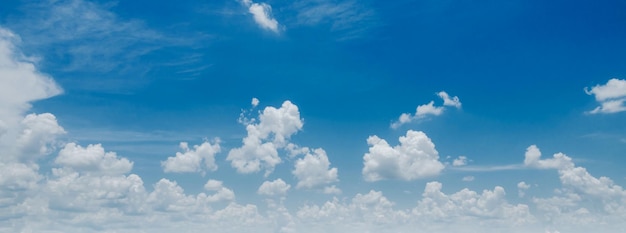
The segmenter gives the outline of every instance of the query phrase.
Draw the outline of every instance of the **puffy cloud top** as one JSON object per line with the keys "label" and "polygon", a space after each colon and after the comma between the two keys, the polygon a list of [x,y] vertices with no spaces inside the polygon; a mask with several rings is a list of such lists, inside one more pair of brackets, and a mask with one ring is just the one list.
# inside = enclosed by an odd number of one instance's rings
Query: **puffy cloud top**
{"label": "puffy cloud top", "polygon": [[444,165],[438,160],[439,156],[434,144],[424,132],[409,130],[406,135],[399,138],[400,144],[392,148],[384,139],[374,136],[370,136],[367,140],[368,145],[370,145],[369,152],[363,155],[364,167],[362,171],[365,181],[376,181],[384,179],[393,179],[412,180],[437,175],[444,169]]}

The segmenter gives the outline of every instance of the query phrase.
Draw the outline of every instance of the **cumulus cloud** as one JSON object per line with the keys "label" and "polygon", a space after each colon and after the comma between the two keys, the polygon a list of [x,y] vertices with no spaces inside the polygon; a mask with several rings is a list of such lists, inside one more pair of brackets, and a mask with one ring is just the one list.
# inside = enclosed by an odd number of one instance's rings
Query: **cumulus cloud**
{"label": "cumulus cloud", "polygon": [[459,156],[458,158],[454,159],[452,165],[456,167],[460,166],[464,166],[467,165],[467,157],[465,156]]}
{"label": "cumulus cloud", "polygon": [[476,220],[481,221],[480,217],[486,217],[483,219],[494,219],[497,223],[519,225],[534,222],[534,217],[530,214],[528,205],[520,204],[515,205],[507,203],[505,196],[506,194],[504,188],[497,186],[492,190],[485,190],[480,194],[474,191],[468,189],[464,189],[456,193],[449,195],[444,194],[441,190],[443,185],[438,182],[428,182],[422,195],[423,199],[419,201],[418,206],[412,210],[415,215],[433,219],[437,219],[476,218]]}
{"label": "cumulus cloud", "polygon": [[115,152],[105,152],[104,148],[99,144],[93,145],[89,145],[85,148],[73,143],[68,143],[59,153],[58,157],[55,159],[55,163],[79,172],[115,175],[116,174],[123,174],[129,172],[134,164],[125,158],[118,158]]}
{"label": "cumulus cloud", "polygon": [[523,181],[517,184],[518,190],[518,196],[521,198],[525,196],[525,191],[529,189],[530,187],[531,186],[527,184]]}
{"label": "cumulus cloud", "polygon": [[[560,181],[563,188],[555,190],[556,196],[548,198],[533,198],[533,202],[537,204],[537,207],[556,222],[566,225],[569,223],[584,223],[588,226],[598,222],[613,221],[617,218],[626,216],[626,192],[621,186],[617,185],[608,177],[603,177],[597,178],[592,175],[583,167],[577,166],[570,157],[562,153],[555,153],[551,159],[541,159],[541,153],[537,147],[533,145],[527,151],[525,161],[525,165],[530,167],[544,169],[554,169],[558,171]],[[602,207],[590,209],[584,207],[583,202]]]}
{"label": "cumulus cloud", "polygon": [[269,30],[278,34],[279,30],[279,24],[277,20],[272,16],[272,8],[269,4],[265,3],[256,3],[249,0],[241,0],[242,4],[248,8],[249,13],[252,14],[254,19],[258,26],[265,30]]}
{"label": "cumulus cloud", "polygon": [[258,188],[257,193],[261,195],[272,196],[284,196],[291,187],[291,185],[287,184],[280,178],[273,181],[266,181],[262,183],[262,185]]}
{"label": "cumulus cloud", "polygon": [[7,121],[7,117],[16,117],[10,114],[19,114],[30,107],[29,102],[42,99],[48,98],[62,93],[62,89],[54,82],[52,78],[38,71],[35,66],[35,59],[31,57],[26,56],[19,51],[18,47],[21,42],[20,38],[12,32],[4,28],[0,27],[0,74],[2,74],[2,79],[0,79],[0,107],[5,110],[0,113],[0,120]]}
{"label": "cumulus cloud", "polygon": [[266,172],[265,175],[269,175],[277,164],[281,163],[281,159],[278,155],[278,149],[284,148],[288,145],[288,141],[291,136],[301,130],[303,126],[303,120],[301,119],[298,107],[289,101],[285,101],[279,109],[270,106],[265,108],[257,120],[243,122],[246,124],[247,136],[243,139],[243,143],[242,147],[236,148],[230,150],[226,160],[231,162],[231,166],[237,169],[238,173],[250,173],[257,172],[264,168]]}
{"label": "cumulus cloud", "polygon": [[292,172],[298,180],[296,188],[305,188],[309,189],[332,183],[338,181],[337,174],[337,168],[330,168],[330,163],[328,157],[323,149],[316,149],[306,155],[302,158],[298,159],[295,163],[295,167]]}
{"label": "cumulus cloud", "polygon": [[426,134],[420,131],[407,130],[406,136],[399,137],[400,145],[392,147],[385,140],[375,136],[371,136],[366,140],[369,146],[369,152],[363,155],[364,165],[362,172],[364,179],[371,182],[386,179],[392,179],[411,180],[438,175],[444,169],[444,165],[439,160],[439,156],[434,144]]}
{"label": "cumulus cloud", "polygon": [[416,109],[415,114],[405,113],[401,114],[397,121],[396,121],[391,124],[391,128],[396,129],[403,125],[411,122],[416,120],[423,119],[429,116],[438,116],[444,113],[445,107],[454,107],[460,109],[461,105],[460,99],[456,96],[450,97],[446,92],[442,91],[436,94],[444,101],[443,106],[435,106],[433,101],[431,101],[427,104],[419,105]]}
{"label": "cumulus cloud", "polygon": [[614,78],[609,80],[606,84],[602,85],[597,85],[591,88],[592,89],[586,88],[585,89],[586,94],[590,95],[594,95],[596,100],[600,105],[594,109],[587,113],[594,114],[600,114],[598,113],[607,114],[616,113],[626,111],[626,107],[623,102],[626,102],[626,80],[618,79]]}
{"label": "cumulus cloud", "polygon": [[252,107],[257,107],[260,101],[258,101],[260,100],[256,98],[252,98],[251,103]]}
{"label": "cumulus cloud", "polygon": [[216,139],[214,144],[207,142],[205,142],[200,145],[194,145],[193,149],[190,149],[187,142],[181,142],[179,146],[184,152],[177,152],[175,157],[168,157],[166,161],[162,161],[161,164],[165,172],[199,172],[204,171],[202,166],[202,161],[204,161],[204,167],[210,171],[215,171],[218,167],[215,161],[215,154],[221,151],[219,139]]}
{"label": "cumulus cloud", "polygon": [[443,91],[440,92],[436,94],[444,101],[444,106],[453,106],[451,107],[461,108],[462,103],[461,105],[460,99],[457,96],[451,97],[445,92]]}
{"label": "cumulus cloud", "polygon": [[535,145],[530,145],[527,149],[525,154],[524,165],[530,167],[545,169],[557,169],[562,168],[573,167],[574,165],[572,161],[569,157],[564,154],[560,153],[554,154],[553,158],[549,159],[540,159],[541,155],[539,148]]}

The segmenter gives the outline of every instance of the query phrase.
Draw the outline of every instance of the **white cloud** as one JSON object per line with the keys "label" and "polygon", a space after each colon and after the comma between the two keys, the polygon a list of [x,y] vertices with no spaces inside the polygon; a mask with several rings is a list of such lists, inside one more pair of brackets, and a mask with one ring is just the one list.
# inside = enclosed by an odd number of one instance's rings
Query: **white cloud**
{"label": "white cloud", "polygon": [[571,159],[567,156],[561,153],[554,154],[553,159],[548,159],[540,160],[541,154],[539,149],[536,145],[532,145],[527,148],[525,155],[524,166],[545,169],[559,169],[564,168],[573,167],[574,165]]}
{"label": "white cloud", "polygon": [[523,204],[512,205],[506,202],[505,195],[505,191],[502,187],[497,186],[492,190],[484,190],[481,195],[474,191],[464,189],[454,194],[448,195],[441,192],[442,184],[438,182],[428,182],[424,191],[422,200],[419,201],[417,207],[413,209],[413,214],[417,216],[435,220],[440,219],[447,219],[455,223],[455,219],[463,220],[467,221],[467,218],[477,221],[491,222],[501,224],[521,225],[534,222],[534,217],[530,214],[528,206]]}
{"label": "white cloud", "polygon": [[50,154],[56,147],[57,137],[66,133],[64,129],[59,125],[55,116],[49,113],[44,113],[42,114],[29,114],[22,120],[19,128],[21,131],[15,144],[19,158],[22,161],[26,160],[33,161],[41,156]]}
{"label": "white cloud", "polygon": [[626,107],[623,102],[626,102],[626,80],[623,80],[614,78],[609,80],[606,84],[602,85],[597,85],[591,88],[592,89],[585,88],[585,92],[589,95],[594,95],[597,102],[599,102],[601,105],[590,111],[587,113],[594,114],[602,113],[606,114],[615,113],[619,112],[626,111]]}
{"label": "white cloud", "polygon": [[252,98],[251,103],[252,107],[257,107],[260,101],[258,101],[260,100],[256,98]]}
{"label": "white cloud", "polygon": [[324,188],[323,193],[326,194],[334,195],[338,195],[342,193],[341,189],[338,188],[334,185],[330,186],[328,186]]}
{"label": "white cloud", "polygon": [[194,145],[193,149],[190,149],[187,142],[181,142],[180,147],[184,152],[177,152],[175,157],[168,157],[166,161],[162,161],[161,164],[165,172],[203,172],[202,161],[204,161],[205,168],[211,171],[215,171],[218,167],[215,161],[215,154],[221,151],[219,139],[216,139],[214,144],[207,142],[205,142],[200,145]]}
{"label": "white cloud", "polygon": [[[0,27],[0,74],[3,76],[0,80],[0,106],[3,110],[0,114],[0,121],[9,121],[18,114],[30,108],[29,102],[42,99],[48,98],[62,93],[62,89],[48,76],[40,72],[36,69],[34,59],[26,56],[19,51],[18,47],[21,42],[20,38],[7,29]],[[13,122],[5,122],[5,124],[9,124]]]}
{"label": "white cloud", "polygon": [[464,166],[467,165],[467,157],[465,156],[459,156],[458,158],[454,159],[452,165],[456,167],[460,166]]}
{"label": "white cloud", "polygon": [[85,173],[103,174],[112,175],[129,173],[134,163],[125,158],[118,158],[115,152],[105,152],[103,147],[99,144],[93,145],[89,145],[85,148],[82,147],[74,143],[68,143],[59,153],[58,157],[55,159],[55,163],[66,167],[78,172]]}
{"label": "white cloud", "polygon": [[394,179],[411,180],[438,175],[444,169],[444,165],[438,160],[439,156],[435,146],[425,133],[418,131],[408,130],[406,135],[399,138],[400,144],[392,148],[385,140],[375,136],[370,136],[367,140],[369,147],[369,152],[363,155],[364,165],[362,172],[364,179],[371,182],[386,179]]}
{"label": "white cloud", "polygon": [[525,191],[529,189],[530,187],[531,186],[527,184],[523,181],[517,184],[518,190],[518,196],[521,198],[525,196]]}
{"label": "white cloud", "polygon": [[436,94],[440,97],[440,98],[444,100],[444,106],[450,106],[458,108],[461,108],[462,103],[461,103],[459,98],[457,96],[451,97],[444,91],[442,91]]}
{"label": "white cloud", "polygon": [[206,200],[209,202],[228,201],[234,201],[235,199],[235,195],[233,191],[223,186],[223,182],[218,180],[211,179],[207,181],[207,182],[204,186],[205,190],[210,191],[215,191],[216,193],[212,195],[206,196]]}
{"label": "white cloud", "polygon": [[416,113],[415,113],[414,117],[418,118],[422,118],[427,116],[430,115],[438,116],[442,114],[444,109],[444,107],[438,107],[434,106],[434,101],[432,101],[427,104],[418,106],[416,109]]}
{"label": "white cloud", "polygon": [[462,178],[462,181],[469,182],[474,181],[475,179],[475,177],[473,176],[466,176]]}
{"label": "white cloud", "polygon": [[[607,221],[614,221],[614,218],[626,217],[626,192],[621,186],[614,184],[612,180],[607,177],[603,177],[597,178],[593,176],[583,167],[579,167],[574,164],[571,158],[562,153],[557,153],[550,159],[540,159],[541,154],[536,146],[532,145],[529,149],[526,154],[525,164],[530,167],[548,169],[557,169],[563,188],[556,191],[557,195],[550,198],[534,198],[533,200],[543,212],[555,219],[553,221],[559,222],[565,225],[569,223],[595,223]],[[603,208],[586,209],[583,205],[582,199],[586,202]]]}
{"label": "white cloud", "polygon": [[273,181],[267,181],[263,182],[261,186],[258,188],[257,193],[261,195],[272,196],[282,196],[286,195],[286,194],[291,187],[291,185],[287,184],[280,178]]}
{"label": "white cloud", "polygon": [[254,120],[246,123],[246,129],[248,134],[243,140],[243,146],[239,148],[235,148],[230,150],[226,160],[231,162],[231,166],[237,169],[238,173],[251,173],[259,171],[264,168],[266,177],[273,171],[274,167],[282,161],[278,154],[277,150],[286,147],[291,136],[302,129],[303,123],[297,106],[293,104],[289,101],[285,101],[280,108],[266,107],[258,118],[258,125]]}
{"label": "white cloud", "polygon": [[446,106],[450,106],[458,108],[461,108],[461,103],[458,96],[450,97],[446,92],[442,91],[437,93],[437,94],[444,102],[443,106],[435,106],[433,101],[431,101],[427,104],[419,105],[416,109],[415,114],[406,113],[402,113],[397,121],[393,122],[390,127],[394,129],[398,128],[404,124],[409,123],[416,120],[423,119],[429,116],[437,116],[442,115],[444,111]]}
{"label": "white cloud", "polygon": [[325,151],[322,149],[316,149],[306,155],[302,158],[298,159],[295,163],[294,169],[292,172],[298,180],[296,188],[305,188],[310,189],[320,187],[318,186],[329,184],[338,181],[337,174],[337,168],[330,168],[330,163]]}
{"label": "white cloud", "polygon": [[250,0],[241,0],[242,4],[248,8],[248,12],[252,14],[255,21],[262,29],[269,30],[278,33],[279,31],[279,24],[277,20],[272,16],[272,9],[270,5],[266,3],[255,3]]}

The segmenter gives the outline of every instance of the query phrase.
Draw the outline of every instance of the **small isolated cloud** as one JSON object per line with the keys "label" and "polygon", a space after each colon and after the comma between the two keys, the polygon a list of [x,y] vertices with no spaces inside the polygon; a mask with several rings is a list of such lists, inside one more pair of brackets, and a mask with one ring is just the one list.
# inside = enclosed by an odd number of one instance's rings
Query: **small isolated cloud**
{"label": "small isolated cloud", "polygon": [[439,156],[434,144],[426,134],[420,131],[408,130],[405,136],[399,137],[400,145],[392,147],[383,139],[376,136],[371,136],[366,140],[369,146],[369,152],[363,155],[364,165],[362,173],[365,180],[371,182],[386,179],[391,179],[412,180],[437,175],[444,169],[444,165],[439,161]]}
{"label": "small isolated cloud", "polygon": [[253,108],[258,106],[259,102],[260,103],[259,99],[255,98],[252,98],[251,103],[251,104]]}
{"label": "small isolated cloud", "polygon": [[585,89],[586,94],[590,95],[594,95],[596,100],[600,104],[601,105],[586,113],[593,114],[608,114],[621,112],[626,110],[626,105],[624,104],[626,101],[626,80],[618,79],[614,78],[609,80],[606,84],[602,85],[597,85],[591,88],[592,89],[586,88]]}
{"label": "small isolated cloud", "polygon": [[270,107],[266,107],[261,113],[257,119],[240,121],[246,125],[247,135],[243,140],[243,145],[238,148],[234,148],[230,150],[226,160],[231,162],[231,166],[237,169],[237,172],[246,174],[260,171],[264,168],[266,177],[271,173],[276,165],[282,162],[281,158],[278,155],[278,149],[283,149],[287,147],[289,138],[294,134],[301,130],[303,126],[303,120],[301,119],[298,107],[289,101],[285,101],[280,108]]}
{"label": "small isolated cloud", "polygon": [[337,177],[337,168],[330,168],[330,163],[328,157],[323,149],[316,149],[311,152],[313,153],[308,153],[302,158],[298,159],[295,163],[295,167],[292,173],[295,175],[298,181],[296,188],[303,188],[310,189],[319,187],[328,184],[339,181]]}
{"label": "small isolated cloud", "polygon": [[241,0],[242,4],[248,8],[249,13],[251,13],[257,25],[263,29],[272,31],[278,34],[279,30],[279,24],[277,20],[272,16],[272,8],[269,4],[265,3],[256,3],[249,0]]}
{"label": "small isolated cloud", "polygon": [[450,106],[458,108],[461,108],[461,104],[462,105],[458,97],[457,96],[451,97],[446,93],[446,92],[442,91],[436,94],[444,100],[444,106]]}
{"label": "small isolated cloud", "polygon": [[523,181],[517,184],[518,190],[518,196],[521,198],[525,196],[525,191],[529,189],[530,187],[531,186],[527,184]]}
{"label": "small isolated cloud", "polygon": [[173,172],[177,173],[188,172],[203,172],[202,162],[204,161],[205,168],[211,171],[215,171],[218,167],[215,162],[215,154],[220,152],[219,139],[216,139],[214,145],[209,142],[205,142],[200,145],[194,145],[192,150],[190,149],[187,142],[181,142],[179,146],[184,152],[177,152],[175,157],[168,157],[166,161],[162,161],[161,164],[165,173]]}
{"label": "small isolated cloud", "polygon": [[475,179],[475,177],[473,176],[466,176],[462,178],[462,181],[469,182],[474,181]]}
{"label": "small isolated cloud", "polygon": [[444,101],[443,106],[435,106],[434,101],[431,101],[427,104],[419,105],[416,109],[415,114],[405,113],[401,114],[397,121],[393,122],[390,127],[396,129],[405,124],[419,119],[423,119],[429,116],[438,116],[444,113],[445,107],[454,107],[460,110],[461,106],[461,103],[458,96],[450,97],[446,92],[442,91],[436,94]]}
{"label": "small isolated cloud", "polygon": [[267,181],[263,182],[261,186],[258,188],[257,193],[261,195],[270,196],[285,196],[288,191],[291,187],[292,186],[288,184],[281,179],[280,178],[273,181]]}
{"label": "small isolated cloud", "polygon": [[465,156],[459,156],[458,158],[454,159],[452,165],[456,167],[460,166],[464,166],[467,165],[467,157]]}

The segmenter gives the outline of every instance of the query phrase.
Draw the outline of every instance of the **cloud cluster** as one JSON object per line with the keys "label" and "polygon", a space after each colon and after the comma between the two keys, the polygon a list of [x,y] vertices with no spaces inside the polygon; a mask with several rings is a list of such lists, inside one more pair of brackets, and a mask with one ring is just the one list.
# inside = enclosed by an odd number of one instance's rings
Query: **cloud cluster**
{"label": "cloud cluster", "polygon": [[439,161],[439,156],[434,144],[424,132],[409,130],[406,135],[399,138],[400,145],[392,147],[385,140],[375,136],[371,136],[366,140],[370,147],[368,153],[364,154],[363,159],[364,166],[362,172],[364,179],[371,182],[386,179],[393,179],[412,180],[421,178],[430,177],[437,175],[444,169],[444,165]]}
{"label": "cloud cluster", "polygon": [[606,84],[602,85],[597,85],[591,88],[585,88],[585,92],[589,95],[594,95],[596,100],[601,105],[587,113],[594,114],[608,114],[621,112],[626,111],[626,107],[624,104],[626,101],[626,80],[618,79],[614,78],[609,80]]}
{"label": "cloud cluster", "polygon": [[430,101],[428,104],[420,105],[416,108],[415,114],[407,113],[401,114],[397,121],[393,122],[390,127],[396,129],[405,124],[412,122],[416,120],[423,119],[431,115],[436,116],[442,115],[446,107],[454,107],[460,109],[462,104],[457,96],[450,97],[446,92],[442,91],[437,93],[437,94],[444,102],[442,106],[435,106],[434,101]]}
{"label": "cloud cluster", "polygon": [[279,109],[271,106],[267,107],[262,111],[257,120],[245,121],[247,133],[247,136],[243,139],[243,143],[242,147],[231,149],[228,154],[226,160],[231,162],[231,166],[237,169],[238,173],[251,173],[258,172],[264,169],[266,177],[271,173],[276,165],[282,162],[281,158],[279,157],[278,150],[286,147],[291,136],[301,130],[303,126],[298,107],[289,101],[285,101]]}
{"label": "cloud cluster", "polygon": [[[304,188],[311,189],[339,181],[337,176],[338,168],[330,168],[330,163],[328,157],[323,149],[317,149],[312,151],[312,153],[308,153],[302,158],[298,159],[295,163],[295,168],[292,173],[299,180],[295,188]],[[328,189],[324,192],[331,193],[335,193],[340,192],[337,188],[333,186],[335,188]]]}
{"label": "cloud cluster", "polygon": [[[75,142],[64,143],[60,138],[65,132],[52,113],[26,114],[30,101],[50,97],[61,91],[49,77],[37,72],[34,62],[23,59],[16,47],[16,37],[2,28],[5,36],[0,38],[0,88],[34,91],[15,94],[17,98],[3,101],[1,106],[0,155],[0,232],[204,232],[210,228],[212,232],[455,232],[463,231],[478,232],[622,232],[626,227],[626,190],[607,177],[594,177],[583,167],[577,166],[569,156],[559,152],[546,160],[537,146],[528,146],[522,165],[528,169],[556,170],[561,185],[552,196],[524,196],[530,186],[524,182],[517,183],[518,193],[528,203],[511,203],[502,185],[476,192],[466,188],[446,194],[440,181],[426,182],[422,194],[413,196],[415,205],[398,205],[379,191],[357,192],[344,198],[333,197],[327,201],[311,200],[290,210],[282,202],[292,186],[280,178],[260,184],[256,194],[280,199],[267,198],[267,207],[263,212],[254,204],[239,204],[234,190],[227,188],[224,181],[209,178],[203,186],[204,190],[193,194],[186,192],[176,181],[164,178],[147,185],[140,176],[132,173],[134,162],[106,149],[100,144],[81,145]],[[227,160],[239,173],[271,172],[281,160],[278,149],[288,152],[291,159],[296,158],[292,172],[298,182],[295,189],[312,189],[339,195],[337,168],[333,168],[324,149],[311,150],[289,142],[290,137],[302,129],[303,123],[297,106],[286,100],[280,108],[266,107],[255,120],[245,122],[247,134],[241,147],[230,150]],[[362,175],[367,182],[388,179],[413,180],[438,175],[444,168],[434,144],[424,132],[409,130],[393,147],[377,136],[368,137],[369,151],[364,154]],[[164,169],[174,172],[218,169],[213,156],[220,150],[219,143],[205,143],[190,148],[187,143],[180,143],[183,151],[163,162]],[[446,106],[460,106],[460,101],[441,95]],[[466,164],[466,158],[458,157],[457,165]],[[595,91],[611,97],[613,92]],[[40,170],[42,163],[48,167]]]}
{"label": "cloud cluster", "polygon": [[200,145],[195,145],[192,150],[189,147],[187,142],[181,142],[180,147],[184,152],[177,152],[175,157],[168,157],[166,161],[162,161],[161,164],[165,172],[200,172],[204,171],[202,166],[202,161],[204,161],[204,167],[210,171],[215,171],[218,167],[215,162],[215,154],[220,152],[221,149],[219,143],[219,139],[216,139],[214,145],[209,142],[205,142]]}

